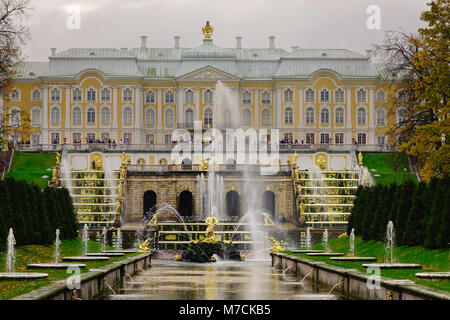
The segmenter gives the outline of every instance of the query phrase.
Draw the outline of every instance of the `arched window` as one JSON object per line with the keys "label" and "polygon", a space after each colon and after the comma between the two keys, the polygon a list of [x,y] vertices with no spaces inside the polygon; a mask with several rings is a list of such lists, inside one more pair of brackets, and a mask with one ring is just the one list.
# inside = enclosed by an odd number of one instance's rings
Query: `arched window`
{"label": "arched window", "polygon": [[305,120],[306,124],[314,124],[315,122],[315,113],[314,108],[310,107],[306,109],[306,115]]}
{"label": "arched window", "polygon": [[293,124],[293,109],[291,107],[287,107],[284,112],[284,123],[287,124]]}
{"label": "arched window", "polygon": [[204,103],[213,103],[213,92],[209,89],[204,92]]}
{"label": "arched window", "polygon": [[293,91],[290,89],[288,89],[284,91],[284,101],[287,102],[293,102]]}
{"label": "arched window", "polygon": [[55,88],[50,91],[50,100],[53,102],[60,102],[60,90],[57,88]]}
{"label": "arched window", "polygon": [[231,127],[232,125],[232,118],[231,111],[229,109],[225,109],[223,113],[224,125],[226,127]]}
{"label": "arched window", "polygon": [[361,88],[357,92],[357,102],[359,103],[363,103],[367,102],[367,94],[366,90],[365,90]]}
{"label": "arched window", "polygon": [[185,112],[185,122],[188,128],[189,128],[193,127],[194,119],[194,113],[192,109],[187,109]]}
{"label": "arched window", "polygon": [[81,124],[82,120],[82,112],[80,107],[75,107],[72,112],[72,123],[75,124]]}
{"label": "arched window", "polygon": [[40,90],[36,88],[36,90],[35,88],[32,92],[32,100],[37,101],[41,100],[40,95]]}
{"label": "arched window", "polygon": [[10,125],[13,126],[19,126],[20,124],[20,120],[21,118],[20,109],[17,107],[11,110],[10,111]]}
{"label": "arched window", "polygon": [[386,144],[386,138],[385,134],[382,134],[382,133],[378,135],[377,138],[377,144],[382,146]]}
{"label": "arched window", "polygon": [[329,124],[329,110],[324,108],[324,109],[321,110],[320,115],[321,115],[320,120],[321,124]]}
{"label": "arched window", "polygon": [[400,102],[406,102],[407,100],[407,95],[405,91],[404,90],[400,90],[399,92],[398,90],[397,96],[397,100]]}
{"label": "arched window", "polygon": [[376,109],[376,116],[377,126],[385,126],[386,120],[386,110],[382,107],[380,107]]}
{"label": "arched window", "polygon": [[359,108],[357,111],[357,124],[366,124],[366,112],[365,108]]}
{"label": "arched window", "polygon": [[88,107],[87,114],[87,122],[88,124],[92,124],[96,122],[96,113],[95,108],[91,107],[89,109]]}
{"label": "arched window", "polygon": [[344,90],[340,88],[335,91],[335,102],[342,103],[344,102]]}
{"label": "arched window", "polygon": [[145,98],[145,102],[148,103],[155,103],[155,95],[153,91],[150,90],[146,92]]}
{"label": "arched window", "polygon": [[107,107],[103,107],[101,110],[101,124],[110,124],[110,109]]}
{"label": "arched window", "polygon": [[401,106],[397,110],[397,121],[398,125],[402,126],[406,124],[404,123],[407,119],[407,110],[406,108]]}
{"label": "arched window", "polygon": [[379,102],[385,102],[386,100],[385,91],[383,90],[378,90],[376,94],[376,101]]}
{"label": "arched window", "polygon": [[88,88],[87,95],[87,101],[90,102],[95,102],[96,100],[96,91],[94,89],[90,88],[89,90]]}
{"label": "arched window", "polygon": [[169,108],[165,112],[165,126],[173,126],[174,124],[174,114],[173,110]]}
{"label": "arched window", "polygon": [[15,101],[19,101],[20,99],[20,91],[17,89],[13,89],[10,94],[10,96],[11,100]]}
{"label": "arched window", "polygon": [[155,113],[153,109],[149,108],[146,110],[145,117],[145,122],[146,126],[154,126],[155,124]]}
{"label": "arched window", "polygon": [[165,93],[165,103],[174,103],[174,92],[170,90]]}
{"label": "arched window", "polygon": [[251,102],[251,93],[247,91],[245,91],[242,96],[242,103],[246,104],[250,104]]}
{"label": "arched window", "polygon": [[308,102],[314,102],[315,98],[314,100],[314,90],[310,88],[305,91],[305,101]]}
{"label": "arched window", "polygon": [[77,88],[75,88],[72,93],[72,100],[78,102],[82,101],[82,93],[81,89]]}
{"label": "arched window", "polygon": [[191,90],[187,90],[185,93],[185,103],[194,103],[194,92]]}
{"label": "arched window", "polygon": [[208,108],[204,112],[204,124],[206,127],[210,127],[212,126],[213,114],[212,110]]}
{"label": "arched window", "polygon": [[123,124],[129,125],[132,124],[133,118],[132,114],[132,110],[131,107],[125,107],[123,111]]}
{"label": "arched window", "polygon": [[267,91],[264,91],[262,94],[262,101],[260,101],[264,104],[270,104],[271,102],[271,93]]}
{"label": "arched window", "polygon": [[320,93],[320,98],[321,102],[329,102],[329,91],[327,89],[323,89]]}
{"label": "arched window", "polygon": [[127,88],[123,90],[123,102],[132,102],[133,98],[133,93],[131,89],[129,88]]}
{"label": "arched window", "polygon": [[243,122],[243,126],[251,126],[252,122],[251,115],[251,111],[248,109],[244,109],[243,112],[243,117],[242,115]]}
{"label": "arched window", "polygon": [[31,114],[31,124],[34,126],[39,126],[41,121],[41,115],[40,108],[36,107],[37,108],[33,108]]}
{"label": "arched window", "polygon": [[271,124],[271,115],[270,110],[266,109],[265,108],[262,112],[262,120],[261,122],[263,126],[270,126]]}
{"label": "arched window", "polygon": [[335,124],[339,125],[343,125],[344,123],[344,109],[342,108],[337,108],[335,114]]}
{"label": "arched window", "polygon": [[102,102],[109,102],[110,100],[110,90],[106,88],[104,88],[103,90],[102,88],[101,94],[101,98]]}
{"label": "arched window", "polygon": [[60,124],[60,111],[58,107],[53,107],[51,110],[51,124]]}

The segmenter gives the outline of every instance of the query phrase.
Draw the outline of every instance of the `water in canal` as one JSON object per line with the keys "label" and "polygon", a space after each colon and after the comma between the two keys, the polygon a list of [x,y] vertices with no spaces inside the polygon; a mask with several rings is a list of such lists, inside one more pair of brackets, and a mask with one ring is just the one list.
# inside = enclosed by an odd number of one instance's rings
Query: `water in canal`
{"label": "water in canal", "polygon": [[104,299],[139,300],[251,300],[255,299],[266,300],[293,300],[342,299],[334,291],[329,295],[330,288],[322,288],[313,285],[309,277],[302,282],[294,276],[272,268],[270,261],[224,261],[212,263],[194,263],[155,259],[152,263],[152,268],[142,271],[131,277],[127,276],[120,288],[115,289],[115,293],[108,294]]}

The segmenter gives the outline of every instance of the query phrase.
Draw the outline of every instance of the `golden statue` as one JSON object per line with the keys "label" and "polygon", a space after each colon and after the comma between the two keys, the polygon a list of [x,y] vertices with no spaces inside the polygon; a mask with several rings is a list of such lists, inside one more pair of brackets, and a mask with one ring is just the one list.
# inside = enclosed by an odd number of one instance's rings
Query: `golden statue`
{"label": "golden statue", "polygon": [[147,224],[147,226],[155,226],[159,225],[157,223],[157,216],[161,213],[159,212],[158,212],[154,214],[151,219]]}
{"label": "golden statue", "polygon": [[142,253],[150,253],[150,249],[148,247],[149,243],[154,239],[152,238],[147,238],[146,240],[139,245],[139,250],[138,248],[137,252]]}
{"label": "golden statue", "polygon": [[304,202],[302,201],[301,200],[300,207],[300,211],[301,215],[303,215],[305,211],[306,206]]}
{"label": "golden statue", "polygon": [[272,241],[273,247],[271,248],[270,249],[271,252],[280,252],[285,250],[283,246],[281,246],[273,237],[269,237],[271,238],[268,238],[268,240]]}
{"label": "golden statue", "polygon": [[260,212],[260,214],[264,216],[264,226],[273,226],[274,224],[272,220],[268,214],[263,212]]}
{"label": "golden statue", "polygon": [[52,172],[52,180],[56,180],[54,181],[58,180],[58,172],[56,167],[53,167]]}
{"label": "golden statue", "polygon": [[358,162],[359,166],[362,166],[363,164],[363,156],[361,152],[359,152],[358,157]]}
{"label": "golden statue", "polygon": [[180,255],[175,255],[174,258],[175,261],[180,261],[181,259]]}
{"label": "golden statue", "polygon": [[120,214],[121,210],[121,202],[119,201],[116,206],[116,214]]}
{"label": "golden statue", "polygon": [[56,164],[60,164],[61,157],[61,153],[59,152],[57,152],[56,155]]}
{"label": "golden statue", "polygon": [[206,21],[206,23],[205,27],[202,28],[202,31],[204,35],[204,41],[212,41],[212,38],[211,38],[213,31],[213,29],[210,24],[209,21]]}
{"label": "golden statue", "polygon": [[301,195],[301,188],[302,188],[300,184],[298,184],[297,187],[297,194],[300,195]]}
{"label": "golden statue", "polygon": [[118,191],[118,196],[122,196],[123,190],[122,184],[119,184]]}
{"label": "golden statue", "polygon": [[208,161],[203,159],[204,160],[201,160],[203,164],[202,166],[202,170],[204,171],[208,171]]}
{"label": "golden statue", "polygon": [[127,160],[125,161],[127,161],[127,165],[131,164],[131,156],[127,156]]}
{"label": "golden statue", "polygon": [[123,152],[121,158],[121,164],[122,166],[126,166],[127,162],[127,158],[125,152]]}
{"label": "golden statue", "polygon": [[295,180],[299,180],[299,171],[298,167],[295,167],[294,172],[294,178]]}
{"label": "golden statue", "polygon": [[206,234],[205,232],[205,237],[202,241],[202,242],[211,243],[215,243],[218,241],[217,240],[214,233],[215,227],[218,223],[217,217],[213,216],[212,212],[211,212],[209,217],[207,218],[205,222],[207,225]]}
{"label": "golden statue", "polygon": [[216,260],[217,259],[213,256],[211,256],[210,260],[211,262],[215,262]]}
{"label": "golden statue", "polygon": [[295,150],[293,157],[293,161],[292,161],[294,165],[297,165],[297,160],[299,157],[296,152]]}
{"label": "golden statue", "polygon": [[126,173],[126,168],[124,167],[122,167],[121,172],[120,179],[123,180],[125,179]]}

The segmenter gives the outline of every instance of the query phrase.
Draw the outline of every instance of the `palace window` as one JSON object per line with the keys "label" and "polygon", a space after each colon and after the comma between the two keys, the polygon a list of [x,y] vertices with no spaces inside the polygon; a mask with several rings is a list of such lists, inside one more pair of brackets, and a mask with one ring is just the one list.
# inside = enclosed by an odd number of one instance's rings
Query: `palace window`
{"label": "palace window", "polygon": [[315,134],[313,133],[306,133],[306,144],[314,144],[315,142]]}
{"label": "palace window", "polygon": [[81,143],[81,139],[82,137],[81,133],[77,132],[75,133],[73,133],[72,136],[72,140],[74,144],[77,143]]}
{"label": "palace window", "polygon": [[381,134],[377,136],[377,144],[380,145],[385,145],[386,139],[385,135],[383,134]]}
{"label": "palace window", "polygon": [[262,103],[265,104],[270,104],[271,102],[271,93],[267,91],[264,91],[262,94]]}
{"label": "palace window", "polygon": [[82,120],[82,112],[80,107],[75,107],[72,112],[72,123],[75,124],[81,124]]}
{"label": "palace window", "polygon": [[165,103],[174,103],[174,96],[175,96],[173,91],[170,90],[165,93]]}
{"label": "palace window", "polygon": [[103,107],[101,110],[101,124],[110,124],[110,109],[107,107]]}
{"label": "palace window", "polygon": [[96,123],[96,112],[95,108],[91,107],[87,109],[87,122],[88,124],[92,124]]}
{"label": "palace window", "polygon": [[19,101],[20,99],[20,93],[18,89],[13,89],[10,94],[10,99],[13,101]]}
{"label": "palace window", "polygon": [[164,139],[165,145],[168,146],[172,144],[172,135],[170,134],[165,134]]}
{"label": "palace window", "polygon": [[31,124],[34,126],[39,126],[41,121],[41,115],[40,108],[36,108],[38,107],[34,108],[33,107],[31,114]]}
{"label": "palace window", "polygon": [[330,98],[330,94],[328,90],[327,89],[323,89],[320,93],[320,98],[321,102],[329,102]]}
{"label": "palace window", "polygon": [[335,144],[343,144],[344,142],[344,133],[335,133]]}
{"label": "palace window", "polygon": [[109,138],[110,138],[110,134],[107,132],[103,132],[105,133],[101,133],[101,141],[106,142],[104,143],[108,142]]}
{"label": "palace window", "polygon": [[155,124],[155,113],[153,109],[149,108],[146,111],[145,116],[145,120],[146,126],[154,126]]}
{"label": "palace window", "polygon": [[154,135],[152,134],[147,134],[146,137],[146,144],[149,145],[153,145],[154,143]]}
{"label": "palace window", "polygon": [[376,101],[379,102],[385,102],[386,100],[385,91],[383,90],[378,90],[376,94]]}
{"label": "palace window", "polygon": [[376,112],[377,118],[377,126],[385,126],[386,114],[386,112],[384,108],[377,108]]}
{"label": "palace window", "polygon": [[291,107],[287,107],[284,112],[284,123],[287,124],[293,124],[293,109]]}
{"label": "palace window", "polygon": [[53,107],[51,110],[51,124],[60,124],[60,109],[57,107]]}
{"label": "palace window", "polygon": [[361,88],[357,92],[357,102],[360,103],[366,103],[367,101],[367,94],[366,90],[365,90]]}
{"label": "palace window", "polygon": [[41,96],[40,91],[39,89],[34,89],[32,92],[32,99],[33,101],[37,101],[41,100]]}
{"label": "palace window", "polygon": [[320,115],[321,115],[320,119],[321,124],[329,124],[329,110],[327,109],[322,109]]}
{"label": "palace window", "polygon": [[194,92],[191,90],[187,90],[185,93],[185,103],[194,103]]}
{"label": "palace window", "polygon": [[407,100],[407,95],[405,91],[404,90],[400,90],[399,92],[398,90],[397,96],[397,100],[400,102],[406,102]]}
{"label": "palace window", "polygon": [[292,143],[293,138],[293,134],[291,133],[284,133],[284,139],[285,143]]}
{"label": "palace window", "polygon": [[245,91],[242,96],[242,103],[245,104],[251,104],[251,93],[247,91]]}
{"label": "palace window", "polygon": [[335,124],[338,125],[343,125],[344,123],[344,109],[342,108],[337,108],[335,112]]}
{"label": "palace window", "polygon": [[314,90],[310,88],[305,91],[305,101],[308,102],[314,102]]}
{"label": "palace window", "polygon": [[174,124],[174,113],[172,109],[167,109],[165,112],[165,126],[173,126]]}
{"label": "palace window", "polygon": [[53,102],[60,102],[61,99],[60,94],[60,90],[57,88],[55,88],[50,91],[51,95],[50,93],[50,100]]}
{"label": "palace window", "polygon": [[153,103],[151,104],[155,103],[155,93],[152,91],[150,90],[146,92],[145,97],[145,102],[148,103]]}
{"label": "palace window", "polygon": [[56,132],[52,132],[50,135],[51,143],[54,144],[59,144],[60,142],[60,133]]}
{"label": "palace window", "polygon": [[192,109],[189,109],[185,111],[185,122],[188,128],[193,128],[194,118],[194,113]]}
{"label": "palace window", "polygon": [[327,133],[321,133],[320,136],[320,144],[329,144],[329,134]]}
{"label": "palace window", "polygon": [[90,102],[95,102],[96,100],[96,92],[95,90],[91,88],[92,89],[87,90],[87,101]]}
{"label": "palace window", "polygon": [[243,123],[242,121],[243,126],[251,126],[252,122],[251,115],[251,111],[248,109],[244,109],[243,112],[243,117],[242,115]]}
{"label": "palace window", "polygon": [[212,127],[213,115],[213,113],[211,109],[206,109],[204,112],[204,123],[205,127],[209,128]]}
{"label": "palace window", "polygon": [[358,133],[357,136],[357,140],[358,144],[366,144],[366,134],[364,133]]}
{"label": "palace window", "polygon": [[290,89],[288,89],[284,91],[284,101],[287,102],[293,102],[293,91]]}
{"label": "palace window", "polygon": [[404,123],[407,119],[407,109],[404,107],[399,107],[397,110],[397,124],[401,126],[403,126],[406,124]]}
{"label": "palace window", "polygon": [[20,124],[20,117],[21,119],[20,109],[18,108],[16,108],[10,111],[10,125],[14,127],[15,126],[19,126]]}
{"label": "palace window", "polygon": [[102,102],[110,102],[110,90],[106,88],[104,88],[103,90],[102,88],[101,94],[101,98]]}
{"label": "palace window", "polygon": [[72,100],[77,102],[81,102],[82,100],[82,93],[81,89],[77,88],[73,90],[72,95]]}
{"label": "palace window", "polygon": [[310,107],[306,109],[306,115],[305,120],[306,124],[314,124],[315,120],[314,119],[315,113],[314,108]]}
{"label": "palace window", "polygon": [[344,90],[340,88],[335,91],[335,102],[339,103],[343,103],[344,101]]}
{"label": "palace window", "polygon": [[95,142],[96,138],[96,134],[91,132],[87,133],[86,136],[87,140],[91,143]]}
{"label": "palace window", "polygon": [[123,124],[130,125],[132,124],[133,120],[132,111],[131,107],[125,107],[123,111]]}
{"label": "palace window", "polygon": [[357,124],[361,125],[366,124],[366,112],[365,108],[359,108],[357,111]]}
{"label": "palace window", "polygon": [[271,124],[271,115],[270,110],[266,109],[265,108],[262,112],[262,119],[261,124],[264,126],[270,126]]}
{"label": "palace window", "polygon": [[133,91],[129,88],[127,88],[123,90],[123,102],[132,102],[133,98]]}
{"label": "palace window", "polygon": [[204,92],[204,103],[213,103],[213,92],[209,89]]}
{"label": "palace window", "polygon": [[132,133],[123,133],[123,143],[127,144],[131,144],[132,142]]}

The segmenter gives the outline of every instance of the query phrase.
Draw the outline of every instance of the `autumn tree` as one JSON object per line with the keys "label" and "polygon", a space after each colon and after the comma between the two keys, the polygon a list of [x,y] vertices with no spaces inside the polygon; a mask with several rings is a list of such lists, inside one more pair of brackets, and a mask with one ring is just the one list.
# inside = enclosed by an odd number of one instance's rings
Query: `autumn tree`
{"label": "autumn tree", "polygon": [[450,0],[435,0],[428,3],[429,10],[422,13],[421,20],[427,23],[426,27],[419,29],[417,34],[391,31],[387,33],[385,43],[375,48],[375,54],[383,58],[384,66],[383,75],[394,87],[400,87],[400,94],[391,100],[395,113],[400,105],[405,108],[396,124],[389,132],[399,140],[399,151],[405,151],[416,158],[421,168],[420,174],[427,182],[433,177],[442,177],[450,171],[450,149],[449,145],[450,129],[450,112],[448,96],[450,89],[449,56],[450,36]]}

